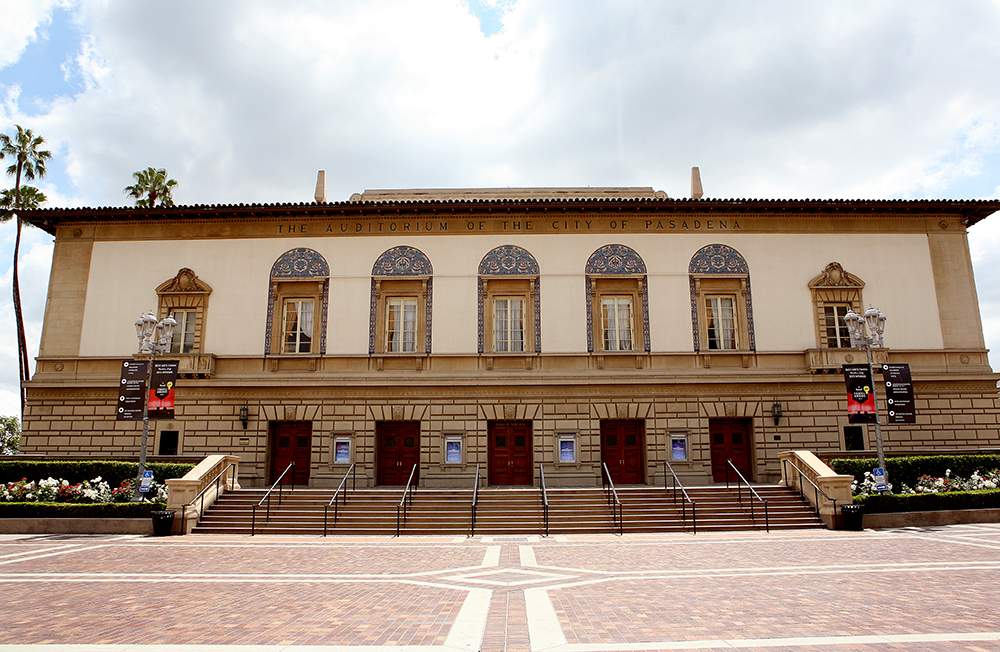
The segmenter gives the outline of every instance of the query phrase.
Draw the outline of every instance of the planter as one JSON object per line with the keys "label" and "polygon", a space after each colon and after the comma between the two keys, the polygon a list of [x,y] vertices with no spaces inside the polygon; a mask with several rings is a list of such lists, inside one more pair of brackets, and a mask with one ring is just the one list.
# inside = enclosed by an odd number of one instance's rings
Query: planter
{"label": "planter", "polygon": [[172,532],[175,512],[172,510],[156,510],[151,512],[154,536],[169,536]]}
{"label": "planter", "polygon": [[849,504],[842,507],[842,526],[844,530],[853,531],[863,531],[863,526],[864,509],[862,505],[856,504]]}

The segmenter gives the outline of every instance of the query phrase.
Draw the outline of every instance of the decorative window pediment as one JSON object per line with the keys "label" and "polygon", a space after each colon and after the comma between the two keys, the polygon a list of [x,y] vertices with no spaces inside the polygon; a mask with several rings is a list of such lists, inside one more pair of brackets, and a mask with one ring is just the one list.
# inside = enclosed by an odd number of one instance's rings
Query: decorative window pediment
{"label": "decorative window pediment", "polygon": [[840,263],[835,261],[827,264],[823,271],[811,280],[808,284],[812,297],[814,318],[818,347],[822,349],[836,349],[849,347],[850,340],[844,316],[850,309],[860,313],[863,308],[862,291],[865,285],[862,279],[846,271]]}
{"label": "decorative window pediment", "polygon": [[703,246],[692,257],[689,263],[689,276],[693,345],[696,352],[709,350],[755,350],[755,340],[752,296],[748,263],[738,251],[727,245],[717,243]]}
{"label": "decorative window pediment", "polygon": [[171,350],[173,354],[186,354],[201,353],[203,349],[208,298],[212,291],[211,286],[199,278],[194,271],[188,268],[181,268],[176,275],[157,286],[156,291],[158,298],[158,313],[161,319],[171,313],[178,321]]}
{"label": "decorative window pediment", "polygon": [[827,288],[862,288],[866,285],[860,278],[846,271],[840,263],[835,261],[826,265],[822,272],[811,280],[808,285],[810,289]]}
{"label": "decorative window pediment", "polygon": [[[323,256],[314,250],[306,248],[296,248],[283,253],[272,266],[270,277],[264,348],[265,355],[276,353],[314,353],[325,354],[329,295],[329,265]],[[313,317],[318,309],[318,319]],[[317,340],[320,347],[314,347]]]}
{"label": "decorative window pediment", "polygon": [[493,249],[485,255],[479,266],[478,293],[478,351],[521,353],[540,352],[541,346],[540,279],[538,262],[528,251],[515,245],[503,245]]}
{"label": "decorative window pediment", "polygon": [[157,295],[174,294],[210,294],[213,290],[208,284],[203,281],[189,268],[183,268],[178,271],[176,276],[166,281],[156,288]]}
{"label": "decorative window pediment", "polygon": [[[602,343],[602,351],[622,351],[620,344],[627,341],[630,350],[637,350],[640,342],[644,352],[650,352],[648,292],[645,264],[640,255],[629,247],[621,244],[607,244],[592,253],[585,266],[588,352],[593,353],[595,349],[595,341]],[[614,321],[610,319],[605,298],[614,295],[615,301]],[[615,347],[607,346],[614,334]],[[629,324],[623,323],[627,316]],[[595,316],[595,305],[599,311]]]}
{"label": "decorative window pediment", "polygon": [[[422,251],[408,245],[399,245],[384,252],[376,259],[372,269],[370,303],[369,353],[403,352],[414,354],[431,353],[432,329],[433,269],[430,260]],[[408,321],[406,307],[416,301],[416,319],[414,325]],[[409,335],[411,327],[413,336],[412,349],[409,343],[396,352],[395,341],[410,342]],[[404,321],[397,324],[396,319],[400,315]],[[401,334],[402,340],[393,339]]]}

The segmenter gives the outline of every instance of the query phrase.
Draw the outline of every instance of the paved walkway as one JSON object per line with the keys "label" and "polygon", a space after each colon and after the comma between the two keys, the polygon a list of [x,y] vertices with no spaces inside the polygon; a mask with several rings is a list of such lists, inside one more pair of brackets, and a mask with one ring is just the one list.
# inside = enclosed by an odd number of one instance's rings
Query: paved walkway
{"label": "paved walkway", "polygon": [[165,539],[100,536],[0,536],[0,650],[165,652],[169,650],[311,651],[328,650],[523,650],[561,652],[704,649],[927,650],[1000,650],[1000,523],[857,533],[817,532],[669,535],[437,538],[341,538],[188,536]]}

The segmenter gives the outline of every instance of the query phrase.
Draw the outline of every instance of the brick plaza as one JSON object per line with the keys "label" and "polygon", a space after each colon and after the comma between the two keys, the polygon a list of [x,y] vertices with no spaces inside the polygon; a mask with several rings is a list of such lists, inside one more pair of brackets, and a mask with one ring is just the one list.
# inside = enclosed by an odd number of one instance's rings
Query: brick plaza
{"label": "brick plaza", "polygon": [[15,650],[244,650],[544,650],[574,652],[673,649],[1000,650],[1000,524],[845,533],[816,530],[776,534],[737,534],[516,537],[331,538],[190,536],[165,539],[105,536],[5,536],[0,539],[0,651]]}

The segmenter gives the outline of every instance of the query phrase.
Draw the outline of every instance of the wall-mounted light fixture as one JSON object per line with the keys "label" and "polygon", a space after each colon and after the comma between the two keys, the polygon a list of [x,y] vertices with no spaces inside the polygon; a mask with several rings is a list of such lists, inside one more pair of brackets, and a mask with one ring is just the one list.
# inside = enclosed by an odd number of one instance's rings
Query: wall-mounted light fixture
{"label": "wall-mounted light fixture", "polygon": [[771,413],[773,420],[774,425],[778,426],[783,413],[781,404],[779,401],[775,401],[771,407]]}
{"label": "wall-mounted light fixture", "polygon": [[239,417],[242,424],[243,429],[247,430],[248,426],[249,416],[249,409],[246,403],[240,407],[239,413]]}

